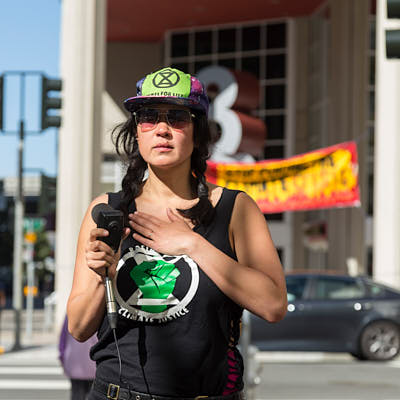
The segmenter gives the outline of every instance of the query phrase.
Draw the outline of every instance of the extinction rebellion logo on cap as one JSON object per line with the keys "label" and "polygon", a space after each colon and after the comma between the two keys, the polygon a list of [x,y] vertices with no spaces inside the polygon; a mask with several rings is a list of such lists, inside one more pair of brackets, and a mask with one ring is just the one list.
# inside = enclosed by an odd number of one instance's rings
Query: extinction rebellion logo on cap
{"label": "extinction rebellion logo on cap", "polygon": [[155,87],[160,88],[169,88],[174,86],[179,82],[180,78],[178,74],[172,70],[170,69],[165,69],[155,74],[153,79],[152,82]]}
{"label": "extinction rebellion logo on cap", "polygon": [[199,283],[199,272],[197,264],[187,255],[177,256],[163,255],[145,246],[130,247],[120,260],[117,269],[117,273],[113,282],[116,299],[120,306],[119,313],[122,317],[134,320],[160,323],[179,318],[189,312],[187,306],[196,294]]}
{"label": "extinction rebellion logo on cap", "polygon": [[141,93],[142,96],[168,96],[188,98],[190,96],[191,86],[191,76],[173,68],[165,68],[161,70],[148,75],[146,77],[142,84]]}

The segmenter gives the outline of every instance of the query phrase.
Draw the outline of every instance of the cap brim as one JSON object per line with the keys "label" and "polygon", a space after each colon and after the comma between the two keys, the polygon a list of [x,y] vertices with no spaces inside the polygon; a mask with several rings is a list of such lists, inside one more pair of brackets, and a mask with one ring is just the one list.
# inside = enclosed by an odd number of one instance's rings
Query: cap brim
{"label": "cap brim", "polygon": [[204,112],[204,110],[201,104],[192,99],[188,98],[177,97],[159,96],[138,96],[129,98],[124,101],[124,106],[126,110],[132,113],[141,107],[145,105],[156,104],[171,104],[183,106],[199,111]]}

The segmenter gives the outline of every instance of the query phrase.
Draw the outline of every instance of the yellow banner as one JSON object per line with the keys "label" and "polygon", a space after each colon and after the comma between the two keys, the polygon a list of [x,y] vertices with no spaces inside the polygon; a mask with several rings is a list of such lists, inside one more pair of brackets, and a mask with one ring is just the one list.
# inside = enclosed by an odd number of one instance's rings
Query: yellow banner
{"label": "yellow banner", "polygon": [[358,181],[358,170],[357,151],[355,142],[347,142],[282,160],[262,161],[254,163],[216,163],[209,160],[208,164],[207,177],[210,182],[232,189],[242,190],[252,197],[264,213],[274,213],[286,211],[349,206],[358,206],[360,203]]}

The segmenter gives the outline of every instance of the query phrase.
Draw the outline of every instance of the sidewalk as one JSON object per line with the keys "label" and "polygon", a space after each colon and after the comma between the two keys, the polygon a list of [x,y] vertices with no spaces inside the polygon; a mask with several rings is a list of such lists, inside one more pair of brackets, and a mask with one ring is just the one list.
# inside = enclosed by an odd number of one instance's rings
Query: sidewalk
{"label": "sidewalk", "polygon": [[24,347],[18,351],[12,351],[6,352],[0,355],[0,367],[5,366],[25,366],[29,365],[30,367],[37,366],[44,366],[42,365],[50,366],[59,367],[59,373],[62,374],[62,370],[61,365],[58,358],[58,349],[56,345],[42,345],[40,346]]}
{"label": "sidewalk", "polygon": [[62,374],[61,366],[58,357],[58,335],[52,332],[46,332],[34,331],[31,338],[26,337],[25,332],[21,332],[21,349],[16,351],[12,350],[15,338],[14,339],[15,332],[7,330],[9,331],[1,332],[0,343],[4,351],[0,356],[0,366],[27,366],[52,366],[60,369],[60,374]]}
{"label": "sidewalk", "polygon": [[[21,332],[20,342],[22,348],[30,347],[29,348],[41,346],[57,346],[58,342],[58,335],[53,332],[42,332],[34,331],[31,337],[26,336],[25,332]],[[9,352],[13,348],[15,340],[15,333],[12,331],[2,331],[0,337],[0,344],[3,348],[5,353]]]}
{"label": "sidewalk", "polygon": [[[3,310],[1,315],[0,332],[0,359],[4,358],[7,354],[15,353],[16,354],[28,349],[36,349],[41,347],[57,349],[58,339],[58,332],[55,332],[54,329],[44,329],[44,321],[43,310],[34,310],[32,332],[28,337],[25,327],[25,313],[22,314],[21,319],[20,341],[21,349],[20,351],[12,351],[15,341],[14,317],[12,310]],[[31,356],[33,360],[36,358]]]}

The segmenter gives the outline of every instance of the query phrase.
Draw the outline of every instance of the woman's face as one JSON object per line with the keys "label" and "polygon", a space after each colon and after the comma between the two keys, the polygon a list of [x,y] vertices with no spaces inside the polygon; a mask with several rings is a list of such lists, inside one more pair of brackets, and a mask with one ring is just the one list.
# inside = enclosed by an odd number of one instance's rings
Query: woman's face
{"label": "woman's face", "polygon": [[137,111],[135,116],[137,124],[137,140],[140,153],[143,158],[150,166],[161,168],[168,168],[180,165],[184,163],[189,163],[190,169],[190,158],[194,147],[192,114],[188,108],[173,105],[163,104],[146,106]]}

